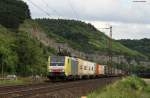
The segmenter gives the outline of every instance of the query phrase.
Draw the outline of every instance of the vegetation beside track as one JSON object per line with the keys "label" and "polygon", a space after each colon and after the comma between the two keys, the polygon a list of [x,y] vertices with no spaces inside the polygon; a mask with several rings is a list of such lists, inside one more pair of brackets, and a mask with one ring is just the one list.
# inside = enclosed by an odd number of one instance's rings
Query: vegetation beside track
{"label": "vegetation beside track", "polygon": [[39,42],[32,38],[28,36],[28,34],[24,32],[15,33],[15,32],[9,30],[2,26],[0,26],[0,71],[3,65],[3,70],[4,74],[15,74],[21,76],[28,76],[38,74],[46,74],[46,63],[48,55],[47,52],[48,51],[46,47],[42,46]]}
{"label": "vegetation beside track", "polygon": [[22,85],[32,83],[30,82],[32,81],[27,78],[19,78],[21,79],[13,80],[0,80],[0,86],[7,86],[18,85]]}
{"label": "vegetation beside track", "polygon": [[133,76],[133,77],[122,78],[124,79],[118,81],[113,84],[108,86],[105,88],[101,90],[100,89],[88,95],[88,98],[150,98],[150,84],[146,84],[145,81],[137,77]]}
{"label": "vegetation beside track", "polygon": [[46,75],[46,70],[47,66],[46,65],[48,54],[49,49],[41,44],[40,42],[30,36],[29,35],[27,32],[24,32],[19,30],[20,24],[24,23],[24,20],[29,19],[31,19],[30,14],[30,12],[27,4],[21,0],[0,0],[0,10],[1,8],[0,15],[0,70],[2,71],[0,71],[2,75],[8,75],[10,74],[20,76],[24,76],[37,75],[35,74],[42,75]]}
{"label": "vegetation beside track", "polygon": [[0,80],[0,86],[11,86],[22,85],[35,84],[42,83],[46,80],[42,78],[40,78],[38,79],[30,77],[19,77],[18,79],[14,80],[10,80],[6,79],[4,80]]}

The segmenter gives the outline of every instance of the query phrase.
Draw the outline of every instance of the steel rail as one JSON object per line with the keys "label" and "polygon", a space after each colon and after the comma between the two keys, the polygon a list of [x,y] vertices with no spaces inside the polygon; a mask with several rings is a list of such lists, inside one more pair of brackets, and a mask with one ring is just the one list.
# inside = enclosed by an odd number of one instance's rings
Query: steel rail
{"label": "steel rail", "polygon": [[[71,88],[76,87],[81,85],[77,85],[81,83],[82,85],[83,81],[79,81],[77,82],[71,82],[63,84],[59,84],[47,86],[46,85],[44,86],[32,88],[19,90],[20,89],[13,91],[6,92],[4,93],[0,93],[0,96],[4,96],[3,97],[6,98],[5,96],[15,96],[15,98],[19,97],[30,96],[35,95],[33,94],[38,94],[40,92],[45,92],[49,91],[53,92],[53,91],[69,88]],[[99,80],[100,79],[94,79],[94,80],[90,80],[84,81],[84,84],[86,84],[90,82],[91,84],[91,82],[95,82],[95,80]],[[104,78],[102,79],[108,80],[110,79]]]}

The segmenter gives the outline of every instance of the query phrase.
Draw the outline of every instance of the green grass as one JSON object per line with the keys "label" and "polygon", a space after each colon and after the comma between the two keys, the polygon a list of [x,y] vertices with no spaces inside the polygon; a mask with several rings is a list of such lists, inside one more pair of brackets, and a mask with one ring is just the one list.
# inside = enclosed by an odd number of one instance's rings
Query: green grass
{"label": "green grass", "polygon": [[2,81],[1,79],[0,84],[0,85],[4,86],[13,85],[21,85],[25,84],[24,81],[20,80],[4,80]]}
{"label": "green grass", "polygon": [[123,79],[118,81],[113,84],[108,86],[105,88],[101,90],[98,90],[88,95],[88,98],[150,98],[150,85],[145,83],[144,80],[141,79],[137,77],[126,77],[128,78],[123,78]]}
{"label": "green grass", "polygon": [[[15,85],[21,85],[32,84],[33,82],[31,78],[32,77],[20,77],[16,80],[0,80],[0,86],[4,86]],[[39,81],[34,81],[34,83],[39,83]]]}

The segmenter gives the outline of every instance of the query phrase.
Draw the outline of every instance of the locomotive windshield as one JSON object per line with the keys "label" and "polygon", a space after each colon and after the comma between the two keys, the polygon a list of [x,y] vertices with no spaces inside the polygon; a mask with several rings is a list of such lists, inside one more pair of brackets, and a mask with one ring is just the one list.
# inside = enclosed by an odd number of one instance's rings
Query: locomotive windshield
{"label": "locomotive windshield", "polygon": [[50,66],[64,66],[64,63],[62,63],[56,62],[58,63],[51,62]]}
{"label": "locomotive windshield", "polygon": [[61,56],[54,56],[56,57],[51,57],[51,61],[50,66],[64,66],[65,57]]}

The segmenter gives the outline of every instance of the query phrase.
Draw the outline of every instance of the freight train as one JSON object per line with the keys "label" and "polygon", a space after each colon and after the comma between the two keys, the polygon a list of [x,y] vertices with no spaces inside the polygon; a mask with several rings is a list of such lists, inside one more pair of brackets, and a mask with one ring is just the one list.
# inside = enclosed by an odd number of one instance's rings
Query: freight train
{"label": "freight train", "polygon": [[90,78],[94,78],[108,76],[115,76],[122,75],[125,73],[122,70],[114,68],[111,68],[111,71],[110,68],[106,65],[102,65],[89,61],[78,58],[71,57],[67,56],[49,56],[48,61],[48,78],[50,79],[54,79],[58,78],[63,79],[77,79]]}

